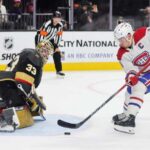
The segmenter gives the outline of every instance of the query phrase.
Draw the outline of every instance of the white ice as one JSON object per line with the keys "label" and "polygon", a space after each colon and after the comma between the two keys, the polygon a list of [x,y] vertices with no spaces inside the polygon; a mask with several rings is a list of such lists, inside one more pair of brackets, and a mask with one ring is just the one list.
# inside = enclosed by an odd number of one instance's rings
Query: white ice
{"label": "white ice", "polygon": [[[69,150],[150,150],[150,110],[149,112],[150,104],[150,95],[146,95],[144,104],[140,112],[137,117],[136,121],[136,125],[135,135],[131,135],[117,132],[113,130],[113,125],[111,119],[114,114],[122,112],[122,106],[124,99],[124,94],[125,90],[122,91],[116,96],[107,104],[101,109],[85,124],[81,128],[77,129],[69,129],[63,128],[57,125],[57,119],[63,119],[75,123],[79,122],[86,117],[106,100],[124,84],[124,78],[125,74],[121,71],[87,71],[81,72],[66,72],[66,76],[64,79],[60,79],[56,78],[55,73],[44,73],[41,84],[37,90],[38,93],[44,97],[44,100],[47,106],[47,110],[45,114],[47,120],[45,121],[36,120],[34,125],[28,128],[17,130],[13,133],[0,133],[0,150]],[[64,135],[63,132],[71,132],[71,135]]]}

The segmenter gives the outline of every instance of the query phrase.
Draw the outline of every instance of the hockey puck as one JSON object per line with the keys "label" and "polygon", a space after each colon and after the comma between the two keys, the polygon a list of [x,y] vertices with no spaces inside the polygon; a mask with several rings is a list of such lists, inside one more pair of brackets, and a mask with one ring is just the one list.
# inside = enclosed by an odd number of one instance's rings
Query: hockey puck
{"label": "hockey puck", "polygon": [[64,132],[64,135],[70,135],[72,133],[68,132]]}

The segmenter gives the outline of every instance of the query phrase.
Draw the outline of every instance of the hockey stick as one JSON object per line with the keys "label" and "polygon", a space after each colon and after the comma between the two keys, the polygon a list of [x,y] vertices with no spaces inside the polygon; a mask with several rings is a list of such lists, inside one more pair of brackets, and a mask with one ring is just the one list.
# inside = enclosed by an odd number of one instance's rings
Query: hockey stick
{"label": "hockey stick", "polygon": [[34,98],[35,102],[36,101],[40,108],[43,108],[41,109],[46,110],[46,106],[45,106],[43,102],[42,104],[42,102],[38,97],[35,92],[35,94],[29,93],[28,95],[23,88],[21,84],[19,84],[17,85],[18,89],[19,89],[25,94],[27,98]]}
{"label": "hockey stick", "polygon": [[[97,112],[104,106],[112,99],[119,93],[121,92],[119,91],[121,91],[130,83],[126,83],[112,95],[104,102],[95,110],[88,116],[83,120],[81,122],[77,123],[70,123],[62,120],[58,120],[57,123],[59,125],[63,127],[69,128],[76,129],[80,127],[88,120]],[[149,63],[145,65],[145,67],[140,70],[135,76],[138,76],[136,77],[140,76],[141,72],[142,74],[144,70],[149,66],[150,66],[150,63]]]}

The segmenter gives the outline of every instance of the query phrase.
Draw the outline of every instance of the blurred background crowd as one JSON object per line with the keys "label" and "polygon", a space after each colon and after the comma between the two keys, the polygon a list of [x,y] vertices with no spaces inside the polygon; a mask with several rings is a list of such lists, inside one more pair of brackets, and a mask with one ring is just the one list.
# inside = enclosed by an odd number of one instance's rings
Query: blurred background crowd
{"label": "blurred background crowd", "polygon": [[150,26],[150,0],[0,0],[0,30],[36,30],[46,21],[53,15],[53,11],[58,10],[63,14],[63,18],[67,21],[67,30],[84,31],[93,31],[112,30],[117,23],[124,21],[128,21],[136,28],[142,26]]}

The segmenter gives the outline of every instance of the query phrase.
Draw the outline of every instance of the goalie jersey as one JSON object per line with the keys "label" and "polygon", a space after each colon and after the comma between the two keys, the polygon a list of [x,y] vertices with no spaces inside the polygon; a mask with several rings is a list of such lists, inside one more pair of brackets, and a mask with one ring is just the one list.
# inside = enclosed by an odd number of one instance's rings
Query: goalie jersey
{"label": "goalie jersey", "polygon": [[[130,71],[134,71],[138,72],[140,70],[148,63],[149,63],[150,59],[150,28],[145,27],[141,27],[134,32],[133,37],[133,44],[130,48],[124,49],[126,48],[119,48],[117,55],[117,57],[124,69],[126,73],[129,73]],[[149,66],[145,72],[146,72],[150,70],[150,68]]]}
{"label": "goalie jersey", "polygon": [[19,54],[8,64],[7,71],[13,71],[11,72],[15,73],[15,80],[22,82],[23,82],[32,86],[34,84],[37,88],[40,83],[42,75],[43,62],[41,57],[35,49],[23,49],[23,51]]}

